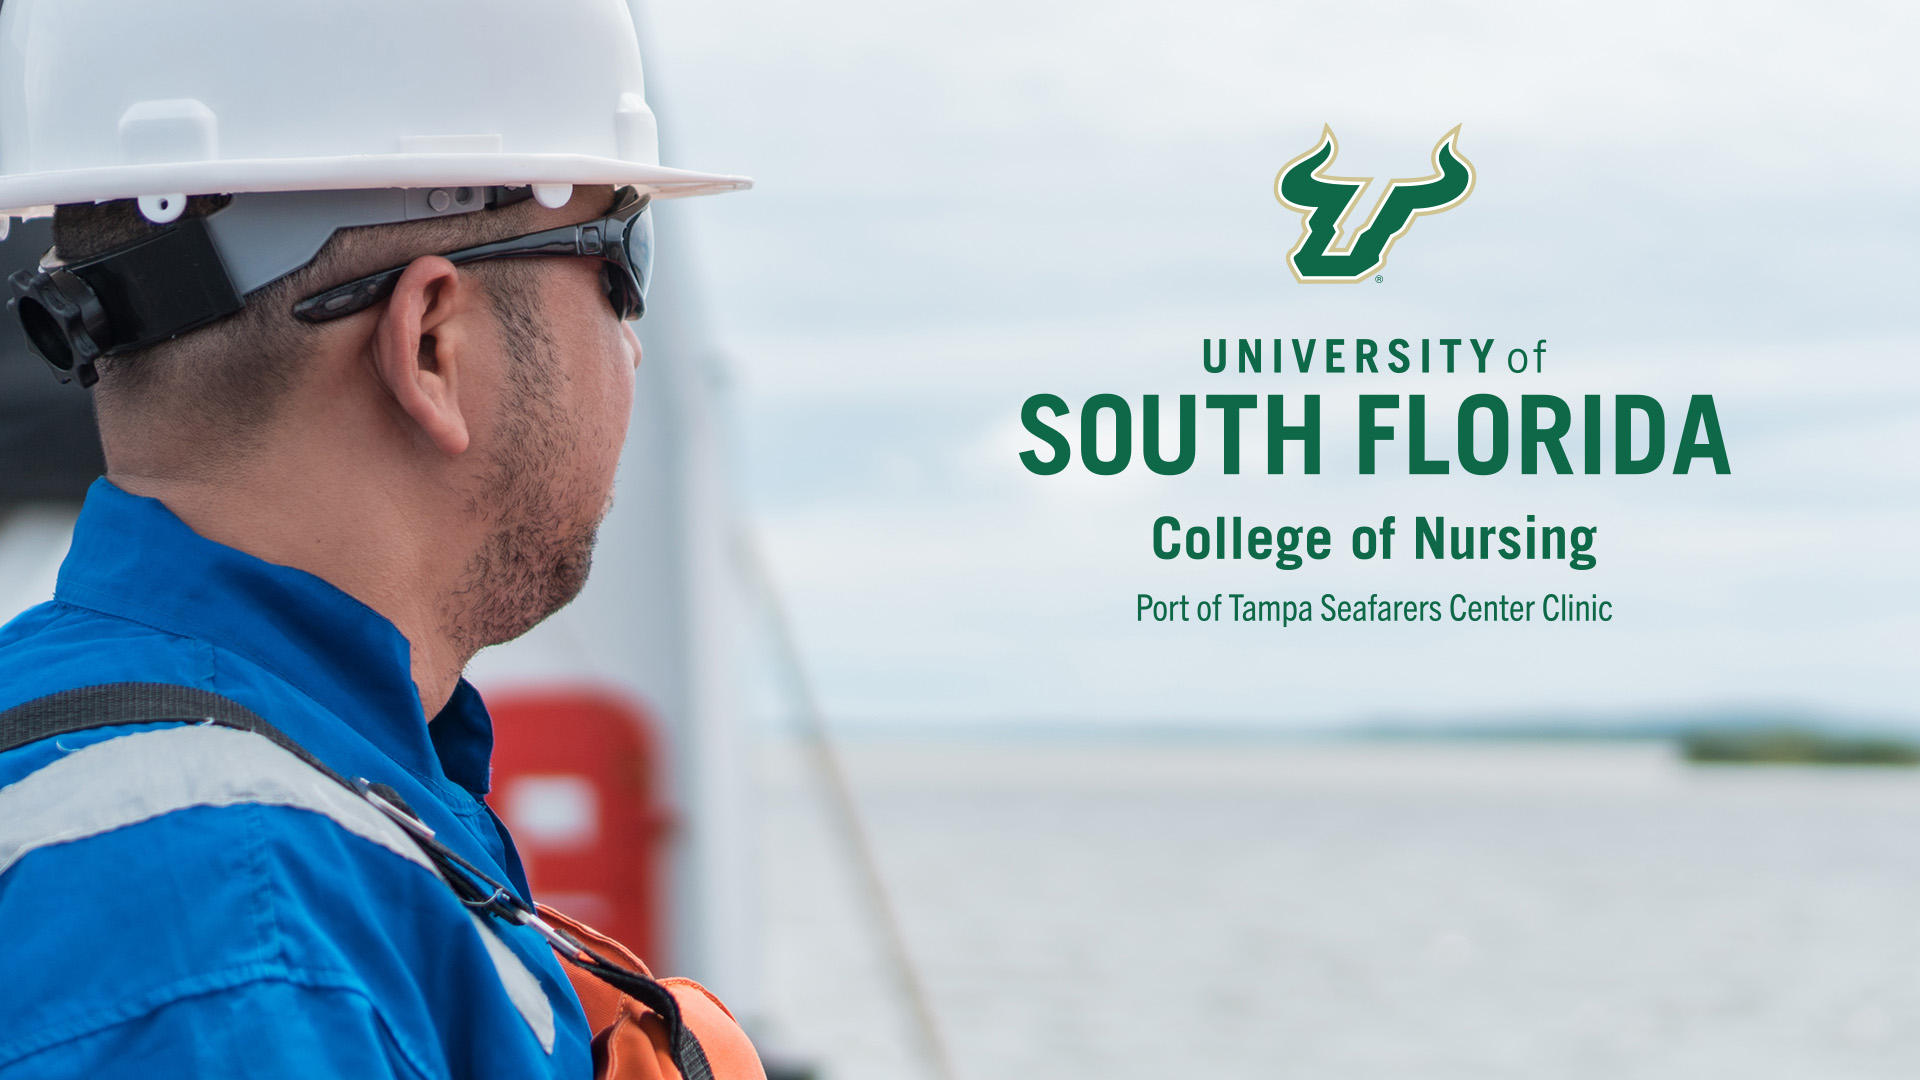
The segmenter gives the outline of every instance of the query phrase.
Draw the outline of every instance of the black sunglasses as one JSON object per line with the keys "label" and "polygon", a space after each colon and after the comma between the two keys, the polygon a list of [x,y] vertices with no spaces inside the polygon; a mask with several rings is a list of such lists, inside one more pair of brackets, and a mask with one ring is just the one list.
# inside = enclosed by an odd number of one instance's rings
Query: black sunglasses
{"label": "black sunglasses", "polygon": [[[622,320],[638,319],[644,312],[652,264],[654,241],[649,195],[642,195],[632,187],[622,188],[606,218],[544,230],[441,254],[456,266],[496,258],[587,257],[602,261],[602,282],[612,307]],[[293,309],[294,316],[309,323],[323,322],[360,312],[389,297],[406,264],[358,278],[301,300]]]}

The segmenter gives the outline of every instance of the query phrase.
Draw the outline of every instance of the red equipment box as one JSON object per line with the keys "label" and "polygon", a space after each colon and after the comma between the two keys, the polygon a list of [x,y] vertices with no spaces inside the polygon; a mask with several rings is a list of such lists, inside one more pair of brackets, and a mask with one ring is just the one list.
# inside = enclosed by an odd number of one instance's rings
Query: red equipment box
{"label": "red equipment box", "polygon": [[671,820],[660,791],[662,768],[656,724],[637,703],[602,689],[524,689],[487,697],[495,729],[492,789],[487,801],[508,824],[523,859],[536,899],[621,941],[654,967],[663,959],[667,837]]}

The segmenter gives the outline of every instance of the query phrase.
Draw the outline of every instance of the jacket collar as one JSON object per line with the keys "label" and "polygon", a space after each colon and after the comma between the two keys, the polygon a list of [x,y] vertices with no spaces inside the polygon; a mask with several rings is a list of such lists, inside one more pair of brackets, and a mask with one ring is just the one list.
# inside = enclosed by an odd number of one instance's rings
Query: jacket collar
{"label": "jacket collar", "polygon": [[275,564],[199,536],[156,499],[131,495],[102,478],[90,488],[57,582],[56,600],[208,643],[251,660],[287,681],[412,772],[454,781],[477,796],[486,794],[492,742],[491,722],[477,692],[464,680],[429,729],[412,677],[409,642],[388,619],[330,583],[308,572]]}

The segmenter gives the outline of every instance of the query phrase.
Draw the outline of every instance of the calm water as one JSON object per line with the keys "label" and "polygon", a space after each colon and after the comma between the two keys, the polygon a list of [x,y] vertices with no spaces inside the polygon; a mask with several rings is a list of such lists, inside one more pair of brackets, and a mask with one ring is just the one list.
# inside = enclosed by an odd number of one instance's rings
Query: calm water
{"label": "calm water", "polygon": [[[1134,744],[858,742],[845,750],[887,877],[964,1078],[1256,1078],[1806,1078],[1907,1077],[1920,1073],[1920,773],[1688,769],[1658,745]],[[772,929],[768,951],[777,1033],[827,1066],[830,1080],[921,1076],[901,1007],[804,757],[775,746],[766,753],[765,860]]]}

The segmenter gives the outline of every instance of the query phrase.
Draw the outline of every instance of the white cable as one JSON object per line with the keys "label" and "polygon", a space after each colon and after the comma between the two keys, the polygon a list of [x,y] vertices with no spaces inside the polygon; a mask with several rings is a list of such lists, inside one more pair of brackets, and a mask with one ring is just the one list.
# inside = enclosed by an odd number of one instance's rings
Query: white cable
{"label": "white cable", "polygon": [[876,921],[882,929],[883,945],[900,988],[910,1004],[922,1052],[931,1073],[939,1080],[957,1080],[957,1075],[926,986],[912,958],[855,799],[801,657],[781,600],[756,543],[741,535],[735,548],[765,612],[786,668],[808,740],[828,791],[833,813]]}

